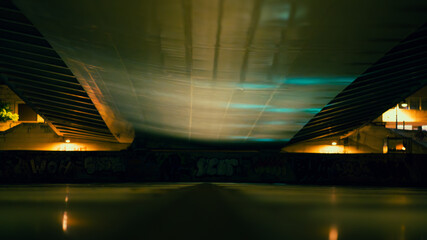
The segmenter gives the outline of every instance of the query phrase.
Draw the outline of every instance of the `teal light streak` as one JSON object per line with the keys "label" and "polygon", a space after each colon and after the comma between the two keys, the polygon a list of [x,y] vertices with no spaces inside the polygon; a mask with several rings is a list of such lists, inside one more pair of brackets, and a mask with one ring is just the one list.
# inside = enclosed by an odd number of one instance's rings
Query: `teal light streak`
{"label": "teal light streak", "polygon": [[306,108],[308,109],[303,109],[304,112],[312,114],[316,114],[321,111],[321,108]]}
{"label": "teal light streak", "polygon": [[281,13],[279,18],[283,20],[289,20],[290,16],[290,11],[286,11],[286,12]]}
{"label": "teal light streak", "polygon": [[280,125],[291,124],[290,122],[286,121],[265,121],[267,122],[263,122],[260,124],[271,125]]}
{"label": "teal light streak", "polygon": [[307,124],[302,122],[298,122],[282,121],[265,121],[267,122],[263,122],[260,124],[269,125],[304,125]]}
{"label": "teal light streak", "polygon": [[319,108],[300,108],[302,109],[294,108],[268,108],[264,111],[270,112],[283,113],[306,113],[315,114],[321,111],[321,109]]}
{"label": "teal light streak", "polygon": [[252,137],[242,136],[230,136],[227,138],[233,139],[237,139],[244,140],[249,138],[253,138]]}
{"label": "teal light streak", "polygon": [[267,112],[286,113],[306,113],[315,114],[321,111],[321,108],[273,108],[269,106],[265,107],[265,105],[251,104],[246,104],[232,103],[234,104],[230,104],[230,108],[241,109],[253,109],[260,110],[265,108],[266,113]]}
{"label": "teal light streak", "polygon": [[270,109],[266,109],[265,111],[270,112],[285,113],[292,113],[299,112],[298,110],[300,109],[284,108],[268,108]]}
{"label": "teal light streak", "polygon": [[349,84],[353,82],[355,78],[351,77],[328,78],[327,77],[307,78],[300,78],[296,77],[298,78],[290,78],[278,81],[280,82],[280,83],[292,85],[335,85],[344,86]]}
{"label": "teal light streak", "polygon": [[249,104],[244,104],[232,103],[231,105],[230,103],[230,108],[243,109],[263,109],[265,105]]}

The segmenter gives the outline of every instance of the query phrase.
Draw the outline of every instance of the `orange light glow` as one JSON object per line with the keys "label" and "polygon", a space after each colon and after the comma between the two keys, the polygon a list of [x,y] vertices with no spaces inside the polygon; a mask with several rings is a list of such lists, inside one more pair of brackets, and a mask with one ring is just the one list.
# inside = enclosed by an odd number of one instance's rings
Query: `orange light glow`
{"label": "orange light glow", "polygon": [[397,144],[396,146],[396,150],[400,150],[404,151],[407,149],[402,145],[404,144]]}
{"label": "orange light glow", "polygon": [[344,146],[340,145],[331,145],[333,146],[328,145],[324,145],[323,148],[320,144],[319,149],[319,151],[317,152],[322,153],[344,153]]}
{"label": "orange light glow", "polygon": [[65,141],[66,143],[70,143],[70,139],[66,139]]}
{"label": "orange light glow", "polygon": [[330,229],[329,234],[329,240],[337,240],[338,238],[338,230],[336,226],[332,226]]}
{"label": "orange light glow", "polygon": [[57,150],[60,151],[86,151],[87,149],[87,147],[85,146],[80,145],[82,144],[78,144],[72,143],[74,144],[68,143],[62,143],[64,144],[59,144]]}
{"label": "orange light glow", "polygon": [[338,144],[334,146],[330,144],[326,145],[327,144],[320,144],[318,145],[296,145],[289,147],[283,149],[287,152],[291,152],[312,153],[333,154],[339,153],[340,154],[353,154],[362,153],[366,153],[369,152],[363,149],[357,148],[354,146],[350,146],[338,145]]}
{"label": "orange light glow", "polygon": [[384,155],[386,153],[388,153],[388,146],[383,146],[383,151]]}
{"label": "orange light glow", "polygon": [[67,211],[64,211],[62,221],[62,228],[64,232],[67,231],[67,227],[68,221]]}
{"label": "orange light glow", "polygon": [[414,118],[416,112],[410,110],[402,109],[398,109],[394,108],[385,112],[382,116],[383,122],[396,122],[396,113],[398,122],[403,122],[403,121],[407,122],[411,122],[415,121]]}

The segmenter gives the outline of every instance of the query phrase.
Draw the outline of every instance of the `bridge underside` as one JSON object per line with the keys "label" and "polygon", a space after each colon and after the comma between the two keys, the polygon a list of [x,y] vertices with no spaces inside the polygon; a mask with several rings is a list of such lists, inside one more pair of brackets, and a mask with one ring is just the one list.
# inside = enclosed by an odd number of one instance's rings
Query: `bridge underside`
{"label": "bridge underside", "polygon": [[278,145],[346,133],[376,118],[383,112],[426,84],[427,33],[425,24],[427,20],[427,4],[417,0],[384,2],[380,1],[275,1],[188,0],[111,2],[97,1],[2,1],[0,9],[0,70],[8,85],[50,123],[60,135],[111,141],[132,142],[134,129],[145,143],[160,136],[171,139],[217,144],[261,144]]}

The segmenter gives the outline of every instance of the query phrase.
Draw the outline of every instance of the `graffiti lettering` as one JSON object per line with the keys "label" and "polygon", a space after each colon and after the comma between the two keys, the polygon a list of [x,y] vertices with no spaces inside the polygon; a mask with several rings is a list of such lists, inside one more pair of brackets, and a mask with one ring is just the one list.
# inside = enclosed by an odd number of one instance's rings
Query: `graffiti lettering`
{"label": "graffiti lettering", "polygon": [[87,157],[84,162],[84,166],[88,174],[92,174],[96,172],[108,171],[117,172],[124,172],[125,170],[125,166],[123,160],[119,158],[109,157],[103,157],[97,158],[95,159],[91,157]]}
{"label": "graffiti lettering", "polygon": [[196,175],[198,177],[204,176],[207,175],[212,176],[216,175],[221,176],[232,176],[234,172],[234,167],[238,165],[238,161],[235,159],[227,159],[219,160],[216,158],[209,159],[201,158],[197,163],[197,167],[198,169]]}
{"label": "graffiti lettering", "polygon": [[44,172],[45,170],[47,161],[46,160],[42,160],[37,164],[36,164],[34,159],[31,159],[30,161],[33,173],[35,174]]}
{"label": "graffiti lettering", "polygon": [[43,160],[37,161],[31,158],[30,163],[33,174],[42,174],[46,172],[50,174],[54,174],[58,172],[61,173],[66,174],[71,165],[71,161],[67,159],[62,159],[59,163],[59,167],[57,161],[51,160],[52,161]]}

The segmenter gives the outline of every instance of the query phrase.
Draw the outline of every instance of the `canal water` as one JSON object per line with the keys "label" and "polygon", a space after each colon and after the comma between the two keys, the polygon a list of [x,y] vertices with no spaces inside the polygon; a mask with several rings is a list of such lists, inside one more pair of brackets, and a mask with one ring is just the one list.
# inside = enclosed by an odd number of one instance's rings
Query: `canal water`
{"label": "canal water", "polygon": [[20,185],[0,186],[0,239],[293,239],[319,239],[332,240],[355,239],[397,239],[427,239],[427,190],[415,188],[395,188],[312,186],[216,183],[176,183],[172,184],[118,184]]}

